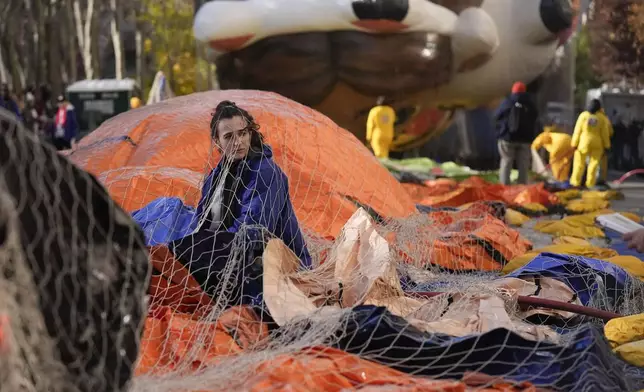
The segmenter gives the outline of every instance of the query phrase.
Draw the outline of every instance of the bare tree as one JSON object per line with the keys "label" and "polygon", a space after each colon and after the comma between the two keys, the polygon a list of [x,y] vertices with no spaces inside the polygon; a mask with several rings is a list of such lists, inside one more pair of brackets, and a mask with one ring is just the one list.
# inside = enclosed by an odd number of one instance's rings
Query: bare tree
{"label": "bare tree", "polygon": [[[106,55],[114,54],[114,76],[119,79],[125,77],[129,66],[136,67],[136,78],[145,90],[145,84],[152,81],[151,75],[159,68],[165,67],[169,80],[174,80],[172,72],[193,73],[193,61],[187,53],[195,53],[194,44],[190,33],[192,20],[192,7],[188,12],[186,4],[192,5],[193,0],[0,0],[0,82],[9,83],[18,94],[27,86],[49,84],[54,95],[62,93],[65,85],[81,78],[94,79],[101,76],[102,67],[107,66]],[[182,78],[184,85],[192,85],[194,77]],[[129,51],[136,52],[136,58],[128,59]],[[134,47],[126,39],[132,39],[129,35],[133,33]],[[148,37],[153,44],[148,48]],[[206,83],[203,75],[199,81]]]}
{"label": "bare tree", "polygon": [[94,58],[92,46],[94,42],[93,35],[94,30],[93,26],[95,6],[95,0],[87,0],[85,8],[81,6],[81,0],[71,0],[73,3],[73,11],[76,29],[76,33],[79,47],[81,51],[83,65],[86,79],[92,79],[95,75]]}
{"label": "bare tree", "polygon": [[12,72],[12,85],[14,89],[21,89],[25,87],[26,83],[26,77],[24,67],[21,60],[19,44],[13,37],[19,36],[20,30],[19,23],[9,20],[7,24],[8,30],[4,42],[7,48],[9,66]]}
{"label": "bare tree", "polygon": [[114,53],[115,69],[115,75],[116,79],[122,79],[124,75],[124,64],[123,53],[122,36],[120,28],[123,22],[123,8],[120,0],[109,0],[110,18],[110,30]]}
{"label": "bare tree", "polygon": [[64,7],[65,11],[62,24],[64,26],[65,34],[65,39],[67,43],[66,48],[68,59],[68,82],[78,80],[78,51],[79,49],[77,39],[77,34],[75,30],[75,21],[73,3],[71,0],[65,0]]}
{"label": "bare tree", "polygon": [[[10,83],[11,76],[4,56],[4,52],[5,46],[0,39],[0,83]],[[9,17],[11,13],[11,1],[6,3],[0,4],[0,20],[9,21]],[[7,24],[3,23],[0,26],[0,37],[7,35]]]}
{"label": "bare tree", "polygon": [[47,81],[47,70],[48,62],[46,56],[47,47],[46,46],[47,41],[46,32],[46,12],[47,2],[40,0],[33,0],[34,10],[34,16],[29,19],[33,33],[33,41],[35,50],[35,54],[36,80],[40,83]]}
{"label": "bare tree", "polygon": [[2,52],[2,50],[0,50],[0,83],[8,83],[9,77],[7,68],[5,64]]}
{"label": "bare tree", "polygon": [[135,1],[130,8],[130,14],[135,24],[135,52],[136,60],[135,58],[136,66],[136,80],[139,85],[142,85],[144,76],[143,58],[144,55],[143,50],[143,23],[140,16],[144,11],[144,6],[142,1]]}

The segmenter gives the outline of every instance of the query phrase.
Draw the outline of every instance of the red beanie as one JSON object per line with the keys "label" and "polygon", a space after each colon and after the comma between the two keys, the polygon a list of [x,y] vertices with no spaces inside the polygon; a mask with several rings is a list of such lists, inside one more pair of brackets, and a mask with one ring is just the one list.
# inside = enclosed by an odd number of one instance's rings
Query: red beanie
{"label": "red beanie", "polygon": [[525,84],[521,82],[516,82],[512,87],[512,92],[513,94],[520,93],[525,93],[527,90],[527,88]]}

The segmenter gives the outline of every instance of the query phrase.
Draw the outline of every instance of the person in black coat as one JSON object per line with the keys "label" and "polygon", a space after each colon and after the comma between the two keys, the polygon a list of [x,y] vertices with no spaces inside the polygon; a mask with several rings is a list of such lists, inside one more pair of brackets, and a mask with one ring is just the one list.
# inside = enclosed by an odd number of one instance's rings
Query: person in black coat
{"label": "person in black coat", "polygon": [[538,111],[532,97],[528,94],[526,84],[517,81],[513,86],[511,95],[503,101],[495,114],[498,142],[498,148],[501,159],[499,174],[500,182],[505,185],[509,184],[511,171],[515,163],[519,173],[518,183],[527,185],[531,161],[531,144],[537,133],[539,118]]}

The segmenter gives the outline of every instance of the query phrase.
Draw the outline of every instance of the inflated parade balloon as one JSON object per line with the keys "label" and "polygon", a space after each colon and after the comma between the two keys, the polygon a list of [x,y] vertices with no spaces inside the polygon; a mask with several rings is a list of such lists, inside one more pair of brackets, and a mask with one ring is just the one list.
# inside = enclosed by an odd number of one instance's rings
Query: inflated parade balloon
{"label": "inflated parade balloon", "polygon": [[396,136],[392,150],[399,151],[417,147],[444,130],[448,125],[455,109],[477,107],[507,93],[515,81],[531,82],[544,72],[553,59],[559,45],[569,37],[575,13],[570,0],[213,0],[202,4],[195,17],[194,32],[197,39],[208,44],[208,57],[216,64],[219,84],[222,89],[255,89],[275,92],[314,108],[364,140],[366,117],[379,97],[384,97],[397,112]]}

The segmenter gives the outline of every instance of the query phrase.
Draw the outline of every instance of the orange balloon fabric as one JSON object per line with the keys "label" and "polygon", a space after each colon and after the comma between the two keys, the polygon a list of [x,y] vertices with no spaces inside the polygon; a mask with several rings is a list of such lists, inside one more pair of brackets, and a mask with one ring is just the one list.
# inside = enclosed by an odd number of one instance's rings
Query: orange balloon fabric
{"label": "orange balloon fabric", "polygon": [[413,233],[389,233],[387,239],[404,261],[422,267],[430,263],[455,271],[473,270],[490,271],[500,271],[507,261],[524,254],[532,248],[532,244],[524,238],[516,231],[506,225],[502,220],[495,216],[493,207],[481,202],[477,202],[457,211],[432,211],[427,214],[428,219],[427,223],[419,227],[414,228]]}
{"label": "orange balloon fabric", "polygon": [[[288,176],[292,201],[303,230],[321,237],[334,238],[357,208],[354,199],[388,218],[405,217],[416,213],[415,200],[354,136],[314,110],[272,93],[228,90],[203,93],[178,98],[124,113],[108,121],[81,141],[79,147],[67,155],[72,161],[97,176],[117,202],[130,212],[144,206],[160,196],[180,197],[186,204],[195,205],[199,199],[203,179],[219,159],[211,146],[209,124],[212,109],[223,99],[231,100],[252,113],[274,152],[275,160]],[[151,308],[146,320],[136,375],[169,374],[173,377],[192,375],[233,356],[262,348],[270,337],[267,326],[252,309],[241,307],[229,308],[212,321],[206,315],[212,308],[212,301],[164,245],[151,248],[151,261],[156,271],[150,280]],[[409,375],[342,351],[323,347],[314,347],[302,351],[273,356],[249,369],[255,377],[240,380],[239,390],[324,391],[358,390],[363,391],[469,391],[468,382],[431,379]],[[410,245],[436,249],[427,260],[455,268],[498,269],[502,266],[481,247],[480,240],[490,243],[508,259],[529,246],[483,206],[476,205],[460,213],[430,213],[427,229],[438,235]],[[535,391],[530,384],[512,385],[500,380],[491,383],[487,391]],[[477,221],[465,224],[465,234],[448,237],[444,233],[466,215],[478,217]],[[188,381],[186,391],[231,391],[230,385],[197,385],[191,388]]]}
{"label": "orange balloon fabric", "polygon": [[162,196],[178,196],[188,204],[195,205],[200,196],[201,182],[219,158],[211,144],[209,125],[212,111],[221,100],[231,100],[252,114],[261,127],[261,131],[273,149],[275,160],[289,178],[290,194],[299,222],[304,229],[321,237],[334,238],[358,207],[346,198],[351,197],[388,217],[404,217],[415,213],[415,204],[406,191],[353,135],[314,110],[275,94],[267,92],[226,90],[192,94],[124,113],[107,121],[98,129],[81,140],[77,149],[68,155],[71,160],[98,177],[118,203],[131,212]]}
{"label": "orange balloon fabric", "polygon": [[[548,204],[556,199],[541,186],[511,187],[489,184],[478,178],[473,178],[460,183],[450,180],[435,180],[423,186],[400,184],[351,133],[339,127],[320,113],[273,93],[229,90],[201,93],[173,99],[125,113],[111,119],[81,141],[78,148],[69,153],[69,158],[78,165],[96,175],[117,202],[131,212],[144,206],[160,196],[177,196],[189,205],[196,205],[200,197],[201,182],[220,158],[211,143],[209,126],[212,110],[223,99],[231,100],[249,110],[261,127],[261,131],[274,151],[275,160],[288,176],[291,198],[301,227],[311,235],[334,239],[357,208],[352,199],[371,208],[385,218],[402,218],[416,213],[416,202],[439,207],[458,206],[477,200],[500,200],[512,203],[533,202]],[[465,214],[431,213],[426,227],[410,229],[423,235],[411,241],[406,236],[414,233],[392,233],[388,239],[398,239],[394,246],[404,258],[416,264],[432,263],[456,270],[499,270],[503,260],[522,254],[530,245],[502,222],[483,212],[459,226],[459,232],[448,237],[436,235],[450,228],[454,219],[470,214],[474,209]],[[192,311],[206,304],[196,283],[187,278],[174,276],[185,272],[163,247],[152,249],[152,260],[158,271],[167,271],[153,277],[150,293],[159,305],[179,306],[182,311]],[[481,246],[481,240],[488,242],[502,258],[496,257]],[[449,224],[442,224],[439,216],[451,216]]]}
{"label": "orange balloon fabric", "polygon": [[[248,373],[253,377],[240,378],[237,385],[218,386],[216,382],[206,388],[202,385],[190,388],[190,377],[186,384],[185,392],[222,392],[231,390],[266,391],[336,392],[345,391],[390,391],[419,392],[516,391],[537,392],[530,383],[512,384],[503,380],[483,375],[469,376],[463,381],[437,380],[406,374],[337,349],[317,346],[286,354],[279,354],[256,365],[249,363]],[[227,310],[215,321],[198,321],[196,317],[174,313],[166,307],[154,307],[146,321],[140,358],[136,371],[136,375],[171,373],[175,377],[187,376],[217,365],[218,361],[262,347],[269,339],[268,329],[252,309],[245,307],[234,307]],[[230,331],[234,331],[235,337],[231,336]]]}
{"label": "orange balloon fabric", "polygon": [[461,182],[448,179],[442,179],[426,182],[422,185],[412,184],[402,184],[416,203],[436,207],[459,207],[465,204],[477,201],[500,201],[512,205],[524,205],[530,203],[538,203],[545,206],[557,205],[559,201],[557,197],[545,189],[543,183],[531,185],[513,185],[509,186],[489,183],[478,177],[472,177]]}

